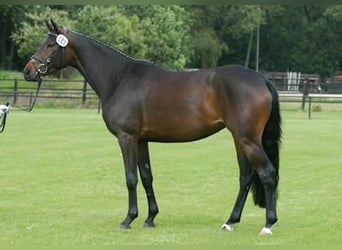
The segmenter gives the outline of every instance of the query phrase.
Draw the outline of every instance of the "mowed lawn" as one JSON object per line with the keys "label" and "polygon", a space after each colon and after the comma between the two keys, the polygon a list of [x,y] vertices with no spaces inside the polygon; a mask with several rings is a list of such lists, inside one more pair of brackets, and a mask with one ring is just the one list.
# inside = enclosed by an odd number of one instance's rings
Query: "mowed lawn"
{"label": "mowed lawn", "polygon": [[36,109],[31,113],[14,110],[10,113],[6,130],[0,137],[0,246],[15,245],[54,245],[75,246],[94,245],[100,246],[121,245],[237,245],[337,244],[342,243],[342,205],[341,201],[342,179],[342,112],[314,112],[312,120],[308,120],[307,113],[296,111],[283,111],[283,142],[281,151],[280,181],[278,207],[279,222],[273,227],[273,235],[264,237],[257,235],[265,222],[265,211],[254,206],[250,195],[246,203],[241,222],[231,233],[221,231],[220,226],[228,219],[238,190],[238,170],[234,147],[230,134],[225,130],[209,138],[191,143],[165,144],[150,143],[150,149],[155,190],[160,212],[155,221],[157,226],[151,230],[141,227],[147,215],[147,201],[140,181],[138,187],[139,217],[133,222],[131,230],[122,230],[117,227],[127,213],[127,194],[122,161],[117,141],[106,129],[101,116],[94,110],[75,109],[71,110]]}

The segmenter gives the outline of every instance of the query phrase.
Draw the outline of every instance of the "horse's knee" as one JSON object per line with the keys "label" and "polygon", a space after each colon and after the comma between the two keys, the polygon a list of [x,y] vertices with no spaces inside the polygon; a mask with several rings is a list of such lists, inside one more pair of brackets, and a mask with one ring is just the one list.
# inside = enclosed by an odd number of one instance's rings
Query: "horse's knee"
{"label": "horse's knee", "polygon": [[153,180],[152,176],[146,175],[141,175],[141,180],[143,185],[145,189],[151,189]]}
{"label": "horse's knee", "polygon": [[129,190],[136,189],[137,183],[138,183],[138,179],[137,176],[131,173],[128,173],[126,177],[126,183],[127,187]]}

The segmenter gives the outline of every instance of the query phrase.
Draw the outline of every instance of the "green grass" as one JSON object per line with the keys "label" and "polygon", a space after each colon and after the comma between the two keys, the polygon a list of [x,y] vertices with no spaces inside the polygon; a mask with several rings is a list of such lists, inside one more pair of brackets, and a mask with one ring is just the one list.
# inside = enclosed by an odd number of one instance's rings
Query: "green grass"
{"label": "green grass", "polygon": [[0,246],[17,245],[83,246],[88,245],[104,246],[119,245],[245,245],[327,245],[341,244],[342,219],[341,215],[342,165],[341,151],[342,147],[341,112],[314,112],[312,121],[307,119],[307,113],[293,110],[283,111],[283,125],[284,135],[281,153],[280,194],[278,205],[279,221],[274,227],[272,236],[262,237],[257,234],[264,223],[264,210],[254,206],[250,196],[247,200],[241,223],[235,226],[233,233],[222,232],[219,227],[227,220],[233,205],[238,188],[238,170],[233,143],[230,135],[226,130],[198,142],[179,144],[151,144],[150,149],[154,179],[154,185],[160,211],[156,219],[156,228],[151,229],[141,228],[147,213],[147,203],[140,181],[138,185],[139,216],[132,224],[132,230],[121,230],[117,227],[127,213],[127,194],[121,157],[116,139],[107,131],[100,115],[94,110],[76,110],[36,109],[31,113],[14,110],[10,113],[6,130],[0,137]]}

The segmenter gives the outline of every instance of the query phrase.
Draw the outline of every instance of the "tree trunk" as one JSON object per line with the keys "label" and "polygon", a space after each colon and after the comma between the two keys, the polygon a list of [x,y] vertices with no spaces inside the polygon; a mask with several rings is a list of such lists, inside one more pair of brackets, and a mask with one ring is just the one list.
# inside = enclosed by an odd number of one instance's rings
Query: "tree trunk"
{"label": "tree trunk", "polygon": [[2,20],[1,24],[0,35],[0,68],[5,66],[6,65],[5,60],[6,62],[6,45],[7,29],[8,25],[6,20]]}

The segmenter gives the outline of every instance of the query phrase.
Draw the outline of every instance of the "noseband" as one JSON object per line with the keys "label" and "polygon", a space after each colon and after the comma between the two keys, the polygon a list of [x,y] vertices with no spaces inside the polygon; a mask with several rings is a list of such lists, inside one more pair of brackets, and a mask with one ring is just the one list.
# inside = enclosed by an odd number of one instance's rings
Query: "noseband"
{"label": "noseband", "polygon": [[49,68],[49,64],[53,61],[58,54],[58,51],[61,51],[62,61],[61,59],[61,64],[65,63],[64,62],[65,47],[66,47],[68,43],[68,39],[63,35],[58,35],[54,33],[51,32],[47,35],[56,37],[56,41],[58,45],[59,45],[57,49],[50,53],[48,57],[45,59],[43,59],[36,55],[31,56],[31,58],[29,58],[37,61],[41,63],[40,64],[36,69],[36,73],[40,75],[38,76],[41,76],[47,73]]}

